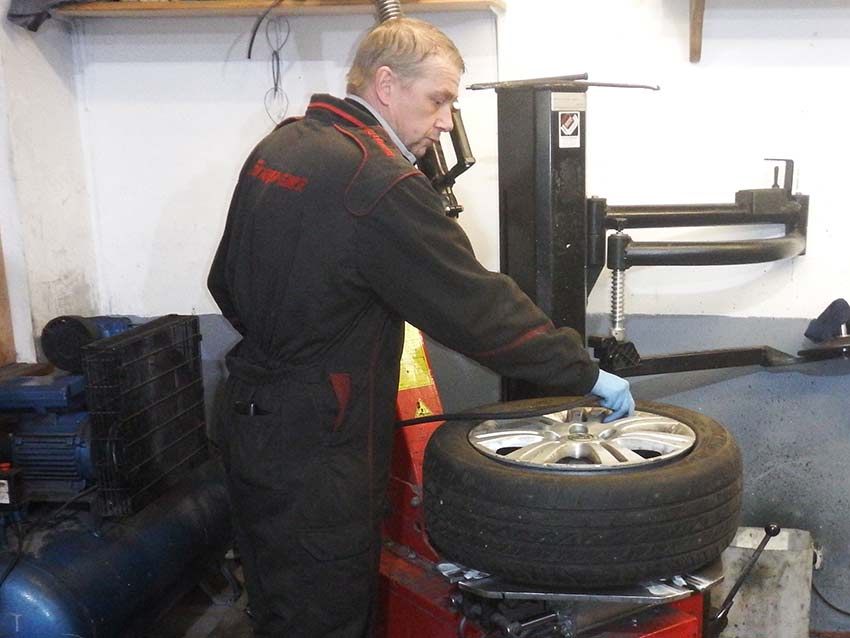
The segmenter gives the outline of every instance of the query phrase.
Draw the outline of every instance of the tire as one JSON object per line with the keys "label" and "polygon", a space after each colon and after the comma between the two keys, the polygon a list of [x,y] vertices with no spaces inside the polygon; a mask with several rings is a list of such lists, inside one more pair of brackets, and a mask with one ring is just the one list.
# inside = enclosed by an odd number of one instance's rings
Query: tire
{"label": "tire", "polygon": [[[598,587],[619,586],[686,573],[714,561],[731,541],[737,529],[741,506],[742,468],[740,452],[732,435],[714,420],[682,408],[639,401],[637,410],[674,419],[690,427],[696,437],[690,450],[669,461],[614,470],[584,471],[542,469],[503,462],[477,450],[467,436],[481,420],[447,422],[434,432],[426,449],[423,474],[425,519],[432,543],[446,559],[521,584],[551,587]],[[486,412],[502,412],[543,407],[565,402],[564,398],[522,401],[487,407]]]}

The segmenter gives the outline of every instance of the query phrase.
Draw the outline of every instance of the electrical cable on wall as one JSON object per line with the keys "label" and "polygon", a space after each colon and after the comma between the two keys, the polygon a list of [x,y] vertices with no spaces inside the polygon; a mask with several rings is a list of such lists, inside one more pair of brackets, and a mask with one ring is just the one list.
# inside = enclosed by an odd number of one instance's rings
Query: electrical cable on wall
{"label": "electrical cable on wall", "polygon": [[[275,125],[284,119],[289,105],[288,97],[281,87],[280,53],[289,39],[291,28],[290,22],[286,16],[279,16],[269,19],[266,23],[266,39],[272,52],[271,59],[272,86],[264,95],[264,106],[267,114]],[[255,40],[260,26],[274,8],[281,4],[282,0],[274,0],[264,12],[258,16],[252,28],[248,47],[247,58],[251,59]]]}
{"label": "electrical cable on wall", "polygon": [[286,16],[279,16],[267,20],[266,25],[266,38],[271,50],[271,63],[272,87],[265,93],[264,104],[267,114],[274,124],[280,123],[286,115],[289,104],[288,96],[282,88],[281,81],[281,66],[280,55],[289,38],[291,31],[290,22]]}
{"label": "electrical cable on wall", "polygon": [[277,7],[284,0],[274,0],[264,12],[258,16],[252,28],[248,47],[247,56],[248,60],[252,58],[253,47],[259,28],[263,21],[275,7]]}

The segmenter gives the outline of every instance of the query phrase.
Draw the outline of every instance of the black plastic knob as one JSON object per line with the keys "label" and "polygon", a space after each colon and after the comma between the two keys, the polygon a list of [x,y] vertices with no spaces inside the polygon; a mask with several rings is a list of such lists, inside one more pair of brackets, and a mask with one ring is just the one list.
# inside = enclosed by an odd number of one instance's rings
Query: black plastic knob
{"label": "black plastic knob", "polygon": [[766,534],[770,537],[776,537],[781,531],[780,526],[774,523],[770,523],[765,526],[764,530]]}

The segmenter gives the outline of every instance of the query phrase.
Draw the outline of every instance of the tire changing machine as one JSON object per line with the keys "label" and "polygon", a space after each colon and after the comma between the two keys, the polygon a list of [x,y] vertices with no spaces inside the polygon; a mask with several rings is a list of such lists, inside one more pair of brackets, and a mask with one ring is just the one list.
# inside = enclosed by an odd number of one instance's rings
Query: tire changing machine
{"label": "tire changing machine", "polygon": [[[562,638],[585,635],[601,638],[635,638],[657,636],[668,638],[702,638],[706,603],[703,592],[720,580],[719,565],[675,583],[650,582],[629,589],[600,592],[555,592],[514,586],[460,565],[443,562],[427,538],[422,505],[422,472],[424,452],[428,439],[441,421],[400,428],[396,435],[389,490],[391,512],[384,526],[384,545],[381,557],[381,617],[377,634],[381,638],[481,638],[485,637]],[[400,420],[443,412],[420,333],[408,326],[396,412]]]}
{"label": "tire changing machine", "polygon": [[[381,604],[377,637],[387,638],[716,638],[725,625],[735,594],[771,537],[781,530],[773,524],[765,528],[766,535],[719,610],[710,608],[709,589],[723,579],[720,559],[694,573],[614,589],[596,590],[555,590],[517,585],[459,564],[443,561],[428,539],[422,506],[423,462],[425,449],[432,432],[443,423],[434,421],[397,429],[389,487],[390,514],[384,524],[384,542],[380,563]],[[443,412],[421,334],[408,325],[401,367],[400,387],[397,402],[397,416],[400,421]]]}
{"label": "tire changing machine", "polygon": [[[422,505],[422,471],[425,448],[431,435],[442,421],[404,427],[397,430],[388,492],[391,512],[384,524],[384,544],[381,555],[381,615],[376,637],[390,638],[716,638],[724,627],[736,593],[769,540],[781,531],[776,525],[766,526],[764,538],[719,609],[710,608],[709,589],[723,579],[720,559],[694,573],[612,589],[596,590],[555,590],[517,585],[466,566],[443,561],[428,540]],[[408,326],[401,366],[401,378],[397,404],[399,421],[443,412],[420,332]]]}
{"label": "tire changing machine", "polygon": [[[773,187],[738,191],[732,204],[641,206],[608,206],[605,199],[585,196],[586,92],[591,83],[586,74],[536,80],[477,85],[473,89],[496,89],[498,99],[501,267],[558,325],[574,327],[587,341],[604,369],[626,376],[752,365],[776,366],[848,354],[848,337],[793,356],[766,346],[684,353],[641,358],[634,344],[626,340],[623,307],[625,270],[636,265],[710,265],[755,263],[801,256],[805,250],[809,196],[792,193],[793,160],[776,160],[786,165],[782,187],[777,166]],[[723,629],[735,595],[769,539],[779,533],[779,527],[768,524],[761,544],[719,608],[711,608],[709,589],[723,578],[720,560],[694,573],[619,589],[558,591],[518,586],[458,564],[443,562],[428,540],[422,507],[422,468],[426,443],[440,421],[398,429],[389,488],[391,513],[386,523],[381,564],[382,610],[378,636],[389,638],[715,638]],[[397,406],[399,420],[443,412],[420,333],[410,328],[406,341]],[[771,224],[784,226],[784,234],[778,238],[713,242],[636,242],[623,232],[628,228],[713,226]],[[586,338],[586,301],[604,265],[612,270],[611,336]],[[545,396],[546,390],[523,382],[504,381],[502,394],[505,401]]]}

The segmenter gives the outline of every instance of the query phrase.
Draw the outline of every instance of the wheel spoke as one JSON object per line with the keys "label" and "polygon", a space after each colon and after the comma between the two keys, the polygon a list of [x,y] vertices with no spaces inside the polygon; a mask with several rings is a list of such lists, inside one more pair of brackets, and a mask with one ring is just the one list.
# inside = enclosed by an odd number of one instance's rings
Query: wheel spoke
{"label": "wheel spoke", "polygon": [[544,464],[555,463],[562,458],[570,456],[575,446],[572,442],[557,441],[545,441],[526,446],[511,453],[504,457],[512,460],[538,464]]}
{"label": "wheel spoke", "polygon": [[609,448],[605,443],[596,442],[586,446],[590,449],[592,458],[599,464],[609,467],[615,467],[623,464],[623,458],[618,458]]}
{"label": "wheel spoke", "polygon": [[692,437],[680,434],[661,432],[633,432],[617,437],[610,442],[615,442],[621,446],[626,446],[632,449],[650,449],[658,451],[672,451],[686,449],[692,446],[694,441]]}
{"label": "wheel spoke", "polygon": [[471,437],[473,444],[482,446],[488,449],[495,451],[506,448],[522,448],[541,441],[546,437],[546,432],[533,431],[524,429],[522,430],[511,430],[503,431],[479,432]]}
{"label": "wheel spoke", "polygon": [[618,420],[610,425],[609,430],[620,434],[637,431],[666,431],[664,432],[676,431],[681,428],[681,424],[674,420],[657,415],[641,416],[635,415]]}
{"label": "wheel spoke", "polygon": [[642,463],[646,460],[630,448],[625,446],[619,445],[617,441],[609,441],[604,444],[607,449],[612,450],[613,454],[621,456],[621,462]]}

